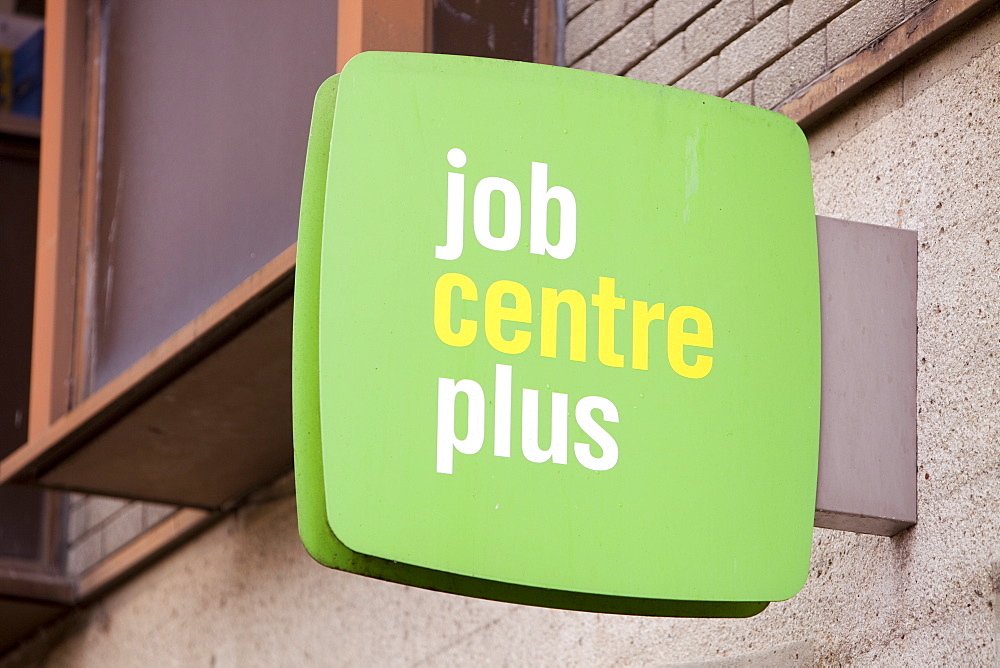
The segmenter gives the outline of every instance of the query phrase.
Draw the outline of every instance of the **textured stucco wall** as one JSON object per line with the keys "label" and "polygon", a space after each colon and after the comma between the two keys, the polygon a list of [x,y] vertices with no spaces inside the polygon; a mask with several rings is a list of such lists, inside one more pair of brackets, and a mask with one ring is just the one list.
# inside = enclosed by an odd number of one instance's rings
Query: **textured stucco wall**
{"label": "textured stucco wall", "polygon": [[663,620],[541,610],[437,594],[328,571],[311,562],[298,543],[291,496],[243,509],[73,619],[45,634],[6,661],[56,666],[416,664],[552,664],[679,663],[730,658],[721,665],[759,663],[993,666],[996,659],[995,562],[1000,552],[1000,305],[1000,18],[993,16],[874,90],[811,135],[818,213],[917,230],[920,238],[919,336],[918,351],[919,525],[892,540],[816,529],[811,576],[801,594],[747,621]]}

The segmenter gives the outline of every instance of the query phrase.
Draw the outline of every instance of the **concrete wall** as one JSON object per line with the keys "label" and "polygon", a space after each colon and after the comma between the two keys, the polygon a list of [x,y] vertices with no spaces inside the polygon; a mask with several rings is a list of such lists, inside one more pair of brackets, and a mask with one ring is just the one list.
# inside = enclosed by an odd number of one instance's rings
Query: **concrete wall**
{"label": "concrete wall", "polygon": [[994,14],[884,83],[811,134],[817,208],[820,214],[918,230],[920,242],[919,331],[918,353],[919,525],[892,539],[816,529],[810,578],[800,595],[748,620],[664,620],[542,610],[437,594],[325,570],[309,560],[297,540],[293,500],[288,489],[275,500],[246,507],[94,605],[48,631],[0,664],[62,666],[152,665],[509,664],[614,664],[715,662],[719,665],[782,664],[993,665],[997,657],[996,559],[1000,552],[1000,321],[1000,151],[1000,17]]}

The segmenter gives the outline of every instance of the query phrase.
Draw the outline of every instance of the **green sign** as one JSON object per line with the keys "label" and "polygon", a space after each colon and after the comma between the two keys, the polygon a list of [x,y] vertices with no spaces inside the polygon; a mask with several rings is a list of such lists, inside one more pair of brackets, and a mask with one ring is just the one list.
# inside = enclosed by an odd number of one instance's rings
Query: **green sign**
{"label": "green sign", "polygon": [[808,572],[816,485],[820,393],[818,268],[809,160],[804,136],[793,122],[777,114],[707,96],[628,79],[531,64],[424,54],[364,53],[320,89],[315,107],[304,188],[295,303],[295,441],[301,534],[313,557],[335,568],[450,592],[557,607],[643,614],[739,616],[796,594]]}

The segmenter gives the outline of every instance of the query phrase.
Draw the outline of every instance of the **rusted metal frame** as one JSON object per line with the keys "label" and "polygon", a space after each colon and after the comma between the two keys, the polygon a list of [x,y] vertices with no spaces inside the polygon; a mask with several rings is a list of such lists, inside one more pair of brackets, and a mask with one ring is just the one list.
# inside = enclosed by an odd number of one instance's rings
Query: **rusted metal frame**
{"label": "rusted metal frame", "polygon": [[73,323],[77,281],[76,255],[78,251],[84,86],[86,54],[86,0],[49,0],[46,7],[46,37],[44,49],[43,81],[44,89],[40,147],[39,196],[29,415],[29,438],[45,431],[53,421],[68,410],[70,403],[70,381],[72,373]]}
{"label": "rusted metal frame", "polygon": [[834,69],[820,80],[805,89],[802,94],[779,107],[777,111],[793,119],[805,129],[810,129],[854,99],[864,90],[880,79],[884,78],[946,38],[959,28],[999,4],[997,0],[937,0],[928,7]]}
{"label": "rusted metal frame", "polygon": [[[83,402],[88,393],[93,340],[93,283],[100,174],[101,85],[103,73],[101,22],[103,0],[50,0],[47,10],[46,80],[42,133],[39,224],[31,399],[29,413],[29,443],[43,443],[58,431],[53,423],[76,403]],[[338,4],[338,70],[357,52],[374,49],[424,51],[429,39],[429,0],[346,0]],[[8,479],[12,462],[18,462],[21,448],[0,464],[0,483]]]}
{"label": "rusted metal frame", "polygon": [[86,76],[85,85],[80,187],[81,197],[76,265],[77,284],[73,326],[70,407],[81,403],[92,391],[93,366],[95,362],[97,278],[101,162],[100,158],[102,139],[106,34],[103,17],[106,6],[105,0],[87,0]]}
{"label": "rusted metal frame", "polygon": [[46,491],[44,495],[43,508],[44,525],[42,535],[41,553],[43,562],[48,568],[62,572],[65,563],[66,541],[66,518],[67,498],[65,494],[57,491]]}
{"label": "rusted metal frame", "polygon": [[430,43],[430,0],[339,0],[338,5],[337,43],[337,72],[341,71],[348,60],[362,51],[379,50],[414,52],[426,52]]}
{"label": "rusted metal frame", "polygon": [[565,10],[562,0],[535,0],[535,11],[534,60],[538,63],[553,65],[562,65],[561,31],[564,20],[560,20],[560,13]]}

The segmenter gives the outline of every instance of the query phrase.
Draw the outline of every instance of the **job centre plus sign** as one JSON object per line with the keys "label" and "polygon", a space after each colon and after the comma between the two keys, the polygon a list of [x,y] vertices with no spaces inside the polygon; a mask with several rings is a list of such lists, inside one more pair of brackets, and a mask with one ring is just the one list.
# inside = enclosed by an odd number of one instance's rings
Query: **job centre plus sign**
{"label": "job centre plus sign", "polygon": [[[713,326],[709,313],[695,306],[675,306],[667,317],[665,303],[626,299],[616,294],[616,278],[600,276],[589,302],[579,290],[556,287],[536,287],[534,293],[516,280],[497,280],[485,288],[480,319],[453,318],[455,301],[480,303],[480,288],[471,277],[449,271],[438,278],[434,292],[433,322],[439,342],[458,348],[474,345],[482,333],[488,345],[500,353],[515,355],[531,351],[548,358],[568,357],[573,362],[594,363],[588,359],[588,307],[597,311],[597,362],[609,367],[626,367],[644,371],[650,369],[650,350],[665,352],[667,364],[676,374],[689,379],[704,379],[712,370]],[[438,378],[436,472],[453,474],[455,452],[472,456],[486,444],[486,405],[492,403],[494,409],[493,454],[498,457],[511,457],[513,367],[496,363],[492,402],[487,401],[483,383],[473,379]],[[549,186],[549,164],[531,161],[528,207],[530,253],[558,260],[570,259],[577,248],[577,201],[570,188],[561,185]],[[472,231],[476,241],[485,249],[498,252],[517,251],[522,233],[523,192],[511,179],[488,175],[476,184],[472,194]],[[541,448],[539,432],[539,389],[521,388],[520,435],[522,456],[534,463],[568,464],[570,395],[551,391],[551,428],[548,448]],[[593,442],[573,442],[573,453],[580,464],[596,472],[612,469],[619,460],[619,445],[609,424],[619,423],[619,410],[612,399],[594,394],[576,399],[573,414],[578,426]],[[462,257],[466,235],[466,182],[461,171],[448,171],[445,245],[435,246],[435,258],[446,262]],[[619,310],[631,326],[630,353],[623,353],[614,338]],[[569,349],[557,350],[560,305],[569,310]],[[502,234],[494,235],[490,217],[494,194],[503,198]],[[666,340],[659,345],[649,343],[649,324],[666,319]],[[454,170],[464,169],[468,159],[463,149],[452,148],[446,158]],[[554,242],[549,238],[548,213],[552,202],[558,206],[558,239]],[[504,337],[503,323],[512,323],[513,333]],[[697,348],[690,362],[684,356],[687,347]],[[455,413],[463,403],[467,413],[461,421]],[[466,424],[465,434],[459,437],[459,423]]]}

